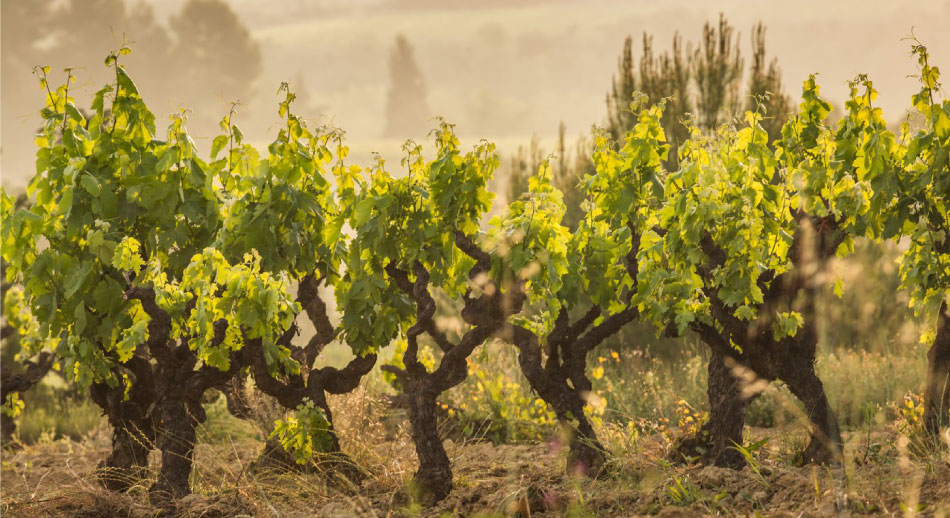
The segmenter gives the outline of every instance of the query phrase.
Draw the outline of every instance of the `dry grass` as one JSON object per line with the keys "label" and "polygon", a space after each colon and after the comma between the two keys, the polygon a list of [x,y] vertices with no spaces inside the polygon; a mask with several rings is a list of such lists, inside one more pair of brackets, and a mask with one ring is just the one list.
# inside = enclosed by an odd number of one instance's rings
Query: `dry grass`
{"label": "dry grass", "polygon": [[[214,433],[218,440],[197,445],[193,482],[194,493],[168,514],[186,517],[254,516],[267,517],[514,516],[528,508],[533,516],[623,516],[657,514],[662,516],[737,515],[807,516],[919,516],[950,517],[950,455],[946,448],[921,456],[908,447],[909,441],[889,425],[846,434],[846,462],[842,468],[798,467],[790,464],[790,453],[804,445],[806,429],[799,424],[779,429],[749,429],[749,442],[769,438],[764,447],[752,453],[757,470],[733,471],[711,467],[671,465],[667,460],[671,443],[669,433],[643,436],[607,423],[600,432],[612,454],[611,472],[598,481],[564,474],[563,441],[536,444],[494,445],[486,441],[457,439],[445,441],[455,474],[455,491],[434,508],[424,509],[409,502],[407,484],[416,466],[404,414],[389,408],[385,397],[362,389],[331,400],[346,451],[368,476],[358,485],[322,475],[250,468],[261,450],[261,442],[243,429],[233,435]],[[48,440],[2,455],[2,512],[4,516],[33,517],[148,517],[161,515],[162,510],[147,504],[147,480],[123,495],[101,490],[94,478],[95,465],[109,452],[109,429],[103,425],[83,441]],[[229,424],[213,414],[206,425],[227,429]]]}

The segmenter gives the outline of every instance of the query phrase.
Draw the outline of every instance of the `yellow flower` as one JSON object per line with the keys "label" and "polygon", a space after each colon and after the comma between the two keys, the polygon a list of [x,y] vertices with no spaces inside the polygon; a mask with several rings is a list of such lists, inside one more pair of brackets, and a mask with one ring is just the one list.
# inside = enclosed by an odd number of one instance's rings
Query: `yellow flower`
{"label": "yellow flower", "polygon": [[592,377],[596,380],[598,380],[602,378],[604,374],[604,370],[602,366],[597,366],[597,367],[593,369],[591,373]]}

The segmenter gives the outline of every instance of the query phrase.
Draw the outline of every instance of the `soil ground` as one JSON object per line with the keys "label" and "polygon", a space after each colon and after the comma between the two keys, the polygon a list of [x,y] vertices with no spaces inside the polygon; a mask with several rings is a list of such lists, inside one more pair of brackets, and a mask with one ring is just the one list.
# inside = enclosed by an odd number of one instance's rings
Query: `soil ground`
{"label": "soil ground", "polygon": [[675,465],[668,462],[669,441],[660,436],[642,437],[631,447],[614,453],[611,472],[597,481],[564,473],[563,453],[557,443],[504,445],[473,441],[445,441],[455,474],[455,488],[447,499],[428,509],[410,502],[406,485],[412,474],[411,447],[398,433],[384,438],[368,430],[364,441],[345,444],[369,476],[358,486],[321,475],[256,470],[251,468],[263,444],[247,436],[198,445],[193,480],[195,494],[182,501],[175,510],[163,510],[147,505],[147,480],[124,496],[108,492],[97,486],[93,470],[109,451],[109,430],[104,425],[84,441],[46,441],[2,454],[2,516],[7,517],[150,517],[164,515],[195,517],[304,517],[501,516],[516,517],[593,516],[616,517],[655,515],[669,518],[720,515],[791,517],[872,516],[921,516],[950,517],[950,457],[944,452],[921,457],[910,452],[905,441],[888,431],[849,434],[844,467],[794,466],[785,445],[803,442],[797,431],[751,429],[748,439],[770,438],[769,444],[752,453],[756,462],[740,471],[694,465]]}

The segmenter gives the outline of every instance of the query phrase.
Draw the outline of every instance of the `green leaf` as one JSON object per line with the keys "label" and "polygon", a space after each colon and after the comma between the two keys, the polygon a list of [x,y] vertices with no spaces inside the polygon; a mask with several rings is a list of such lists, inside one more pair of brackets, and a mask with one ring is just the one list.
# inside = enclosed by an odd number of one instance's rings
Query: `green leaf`
{"label": "green leaf", "polygon": [[734,313],[735,317],[741,320],[751,320],[755,318],[756,314],[754,310],[750,306],[746,305],[741,305]]}
{"label": "green leaf", "polygon": [[210,154],[211,160],[216,160],[219,152],[228,144],[229,140],[228,135],[219,135],[213,139]]}
{"label": "green leaf", "polygon": [[146,317],[146,319],[137,321],[129,328],[123,331],[122,339],[116,344],[116,351],[120,362],[126,362],[131,359],[137,347],[144,344],[146,342],[148,335],[147,329],[149,321]]}
{"label": "green leaf", "polygon": [[841,299],[843,296],[843,292],[844,284],[842,278],[836,278],[834,282],[833,289],[833,293],[837,298]]}
{"label": "green leaf", "polygon": [[80,303],[76,305],[73,316],[74,317],[73,328],[73,334],[80,335],[84,331],[87,322],[86,317],[86,312],[84,304],[80,300]]}
{"label": "green leaf", "polygon": [[101,186],[98,180],[91,175],[87,173],[80,176],[80,182],[82,186],[93,198],[97,198],[101,190]]}
{"label": "green leaf", "polygon": [[120,89],[127,95],[138,95],[138,90],[133,81],[122,66],[118,66],[116,69],[117,82]]}
{"label": "green leaf", "polygon": [[106,315],[111,314],[119,309],[123,302],[123,291],[118,283],[111,278],[107,277],[99,282],[96,286],[93,292],[93,299],[98,314]]}
{"label": "green leaf", "polygon": [[119,244],[114,251],[112,266],[119,270],[124,271],[137,272],[145,263],[140,254],[140,244],[136,239],[129,237],[125,237]]}
{"label": "green leaf", "polygon": [[71,298],[76,294],[78,290],[84,286],[92,271],[93,267],[93,262],[86,262],[82,263],[78,271],[71,273],[64,287],[65,292],[64,293],[66,298]]}
{"label": "green leaf", "polygon": [[362,227],[367,221],[375,205],[375,200],[371,198],[366,198],[359,201],[356,205],[354,211],[354,227]]}
{"label": "green leaf", "polygon": [[71,211],[73,203],[73,187],[66,187],[64,190],[61,198],[57,205],[57,212],[64,215],[64,216],[68,216]]}
{"label": "green leaf", "polygon": [[791,337],[796,335],[799,328],[804,324],[804,320],[801,314],[793,311],[794,312],[780,312],[776,314],[772,325],[773,329],[773,338],[778,341],[786,337]]}
{"label": "green leaf", "polygon": [[341,214],[331,218],[324,230],[324,238],[329,246],[334,246],[339,240],[345,220],[344,216]]}

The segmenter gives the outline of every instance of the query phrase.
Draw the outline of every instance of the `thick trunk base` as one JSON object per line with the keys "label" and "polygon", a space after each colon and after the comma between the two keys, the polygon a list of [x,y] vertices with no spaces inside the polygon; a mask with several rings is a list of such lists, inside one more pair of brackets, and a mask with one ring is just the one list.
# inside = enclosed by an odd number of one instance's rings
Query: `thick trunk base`
{"label": "thick trunk base", "polygon": [[97,474],[100,483],[106,488],[113,491],[126,491],[148,477],[148,456],[152,446],[152,440],[134,425],[128,424],[124,427],[118,427],[113,429],[112,451],[107,459],[99,464]]}
{"label": "thick trunk base", "polygon": [[924,397],[924,422],[925,428],[930,435],[937,437],[943,428],[950,426],[950,310],[945,302],[940,309],[936,336],[928,354],[928,371]]}
{"label": "thick trunk base", "polygon": [[743,443],[743,431],[746,408],[758,394],[744,391],[743,382],[734,375],[723,356],[714,354],[708,365],[708,382],[707,393],[710,404],[710,413],[708,421],[703,425],[697,435],[685,438],[678,443],[673,453],[674,460],[687,462],[697,460],[706,464],[735,469],[740,469],[745,466],[746,460],[735,446]]}
{"label": "thick trunk base", "polygon": [[191,494],[189,481],[193,463],[197,421],[189,414],[183,401],[179,400],[166,400],[162,405],[162,426],[157,444],[161,450],[162,465],[157,482],[149,488],[149,500],[156,505],[165,505]]}
{"label": "thick trunk base", "polygon": [[450,463],[438,432],[436,397],[422,386],[409,391],[409,410],[411,425],[411,432],[420,465],[413,478],[413,496],[419,501],[430,503],[442,500],[450,493],[453,486]]}
{"label": "thick trunk base", "polygon": [[[673,454],[675,461],[696,460],[721,467],[740,469],[746,465],[746,460],[737,447],[743,440],[742,434],[747,406],[760,394],[750,385],[762,380],[771,381],[773,376],[785,382],[792,393],[803,403],[812,428],[810,441],[802,456],[802,463],[835,464],[841,462],[843,443],[837,418],[830,406],[822,383],[815,370],[814,355],[788,350],[788,354],[777,357],[769,355],[766,360],[771,363],[756,370],[748,366],[739,365],[722,355],[714,354],[710,360],[709,367],[708,395],[710,403],[710,417],[696,436],[684,439],[676,447]],[[750,380],[740,379],[745,377],[742,371],[748,372]]]}
{"label": "thick trunk base", "polygon": [[157,423],[152,410],[155,400],[155,389],[151,368],[147,361],[134,356],[126,365],[134,374],[134,381],[127,397],[123,388],[99,384],[93,385],[90,390],[90,398],[104,411],[113,430],[111,451],[109,457],[99,464],[97,475],[100,482],[105,488],[115,491],[125,491],[142,482],[148,475],[148,454],[154,448]]}
{"label": "thick trunk base", "polygon": [[812,425],[811,440],[803,453],[802,462],[806,464],[838,464],[842,461],[843,442],[837,418],[830,406],[822,383],[815,370],[814,362],[803,359],[799,361],[787,364],[780,378],[785,381],[790,391],[804,404],[806,413]]}
{"label": "thick trunk base", "polygon": [[595,436],[587,436],[576,431],[572,436],[570,443],[570,449],[567,461],[567,469],[569,474],[582,475],[593,478],[597,478],[606,473],[606,466],[607,456],[605,448],[601,445]]}

